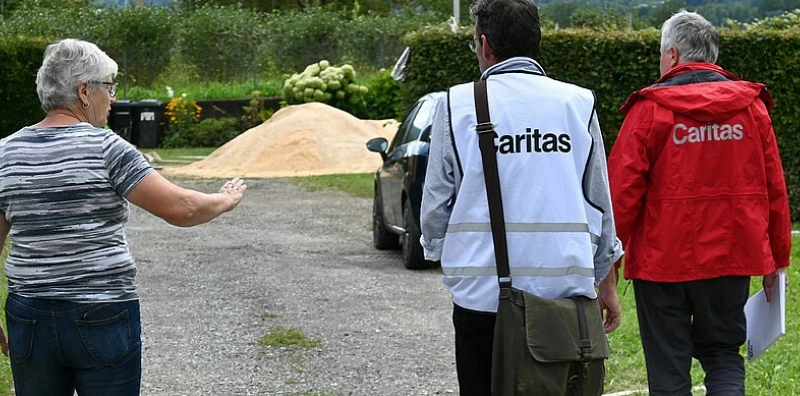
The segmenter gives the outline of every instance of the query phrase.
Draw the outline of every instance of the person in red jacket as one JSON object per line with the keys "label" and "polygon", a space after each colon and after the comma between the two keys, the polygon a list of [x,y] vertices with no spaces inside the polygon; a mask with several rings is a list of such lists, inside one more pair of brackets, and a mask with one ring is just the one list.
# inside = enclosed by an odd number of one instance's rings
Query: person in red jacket
{"label": "person in red jacket", "polygon": [[715,64],[720,42],[715,27],[697,13],[682,11],[665,21],[661,31],[661,78],[653,85],[633,93],[621,109],[626,116],[609,158],[609,176],[617,233],[627,251],[624,276],[633,280],[641,337],[646,361],[650,395],[691,395],[690,369],[693,356],[699,360],[706,374],[707,395],[744,395],[744,363],[739,351],[746,338],[746,323],[743,307],[749,295],[750,276],[763,276],[763,285],[768,292],[780,269],[789,265],[791,225],[784,175],[768,110],[774,105],[764,85],[740,80]]}

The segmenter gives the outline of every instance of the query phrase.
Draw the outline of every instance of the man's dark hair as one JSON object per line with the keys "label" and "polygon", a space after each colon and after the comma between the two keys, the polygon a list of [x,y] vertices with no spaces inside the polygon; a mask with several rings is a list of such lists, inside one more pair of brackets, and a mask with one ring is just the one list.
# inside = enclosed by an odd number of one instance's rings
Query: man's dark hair
{"label": "man's dark hair", "polygon": [[502,61],[517,56],[521,56],[538,59],[540,53],[541,39],[541,30],[537,7],[532,0],[480,0],[470,8],[471,19],[476,23],[476,36],[485,35],[498,61]]}

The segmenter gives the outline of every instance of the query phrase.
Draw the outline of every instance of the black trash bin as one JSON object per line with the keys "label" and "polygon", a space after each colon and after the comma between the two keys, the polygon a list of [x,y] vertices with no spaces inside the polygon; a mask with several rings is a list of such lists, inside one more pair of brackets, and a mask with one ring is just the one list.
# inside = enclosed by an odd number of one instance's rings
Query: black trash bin
{"label": "black trash bin", "polygon": [[113,104],[111,106],[111,111],[108,123],[110,129],[111,129],[129,142],[136,144],[138,136],[134,135],[134,122],[137,117],[138,113],[133,101],[129,100],[118,100]]}
{"label": "black trash bin", "polygon": [[134,125],[134,131],[133,135],[137,135],[136,145],[140,148],[155,148],[159,145],[162,135],[162,122],[165,110],[162,102],[155,100],[149,99],[135,102],[136,114]]}

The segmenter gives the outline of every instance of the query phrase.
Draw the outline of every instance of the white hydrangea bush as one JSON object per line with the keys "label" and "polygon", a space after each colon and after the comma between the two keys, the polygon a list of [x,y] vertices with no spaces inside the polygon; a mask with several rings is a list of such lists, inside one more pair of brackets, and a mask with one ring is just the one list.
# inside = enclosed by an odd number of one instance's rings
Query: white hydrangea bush
{"label": "white hydrangea bush", "polygon": [[314,102],[320,102],[330,104],[336,107],[343,107],[340,105],[357,105],[364,102],[364,98],[368,92],[368,87],[355,83],[356,72],[352,65],[346,64],[339,67],[331,65],[326,59],[322,61],[308,65],[303,72],[294,74],[285,80],[283,88],[283,99],[289,104],[294,104]]}

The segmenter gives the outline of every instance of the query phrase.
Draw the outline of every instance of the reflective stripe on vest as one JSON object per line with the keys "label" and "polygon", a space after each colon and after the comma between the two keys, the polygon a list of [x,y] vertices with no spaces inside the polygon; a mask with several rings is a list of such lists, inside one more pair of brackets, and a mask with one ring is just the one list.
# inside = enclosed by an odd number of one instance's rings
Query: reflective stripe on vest
{"label": "reflective stripe on vest", "polygon": [[[528,267],[511,267],[511,276],[550,277],[560,277],[572,275],[588,277],[594,277],[594,269],[575,266],[567,267],[550,267],[546,268]],[[443,265],[442,270],[443,275],[448,276],[497,276],[496,267],[444,267]]]}
{"label": "reflective stripe on vest", "polygon": [[[591,234],[591,242],[595,244],[599,243],[600,236],[590,233],[589,227],[588,224],[578,223],[506,223],[506,232],[520,232],[543,233],[581,232]],[[451,223],[447,229],[447,233],[472,232],[491,232],[491,223]]]}

